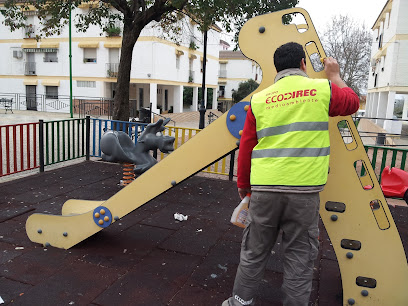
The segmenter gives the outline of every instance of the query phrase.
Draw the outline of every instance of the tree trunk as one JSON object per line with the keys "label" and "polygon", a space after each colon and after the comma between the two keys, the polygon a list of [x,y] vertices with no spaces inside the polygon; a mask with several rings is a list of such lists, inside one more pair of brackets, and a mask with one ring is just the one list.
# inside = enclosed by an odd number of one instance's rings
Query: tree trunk
{"label": "tree trunk", "polygon": [[133,28],[130,26],[124,25],[120,60],[118,71],[118,76],[115,95],[114,99],[113,116],[112,116],[114,120],[129,121],[129,92],[130,78],[133,50],[136,42],[143,27]]}

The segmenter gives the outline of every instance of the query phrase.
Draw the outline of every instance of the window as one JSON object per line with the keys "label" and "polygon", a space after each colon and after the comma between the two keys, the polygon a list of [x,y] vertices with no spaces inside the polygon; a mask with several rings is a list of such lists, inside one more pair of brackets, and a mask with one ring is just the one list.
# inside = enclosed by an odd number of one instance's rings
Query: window
{"label": "window", "polygon": [[84,63],[96,63],[97,61],[97,52],[96,48],[84,48]]}
{"label": "window", "polygon": [[77,87],[83,87],[92,88],[96,88],[96,81],[77,81]]}
{"label": "window", "polygon": [[58,62],[57,52],[45,52],[44,57],[44,62]]}
{"label": "window", "polygon": [[219,86],[219,97],[224,97],[225,93],[225,86]]}
{"label": "window", "polygon": [[46,86],[46,98],[53,99],[58,99],[58,86]]}

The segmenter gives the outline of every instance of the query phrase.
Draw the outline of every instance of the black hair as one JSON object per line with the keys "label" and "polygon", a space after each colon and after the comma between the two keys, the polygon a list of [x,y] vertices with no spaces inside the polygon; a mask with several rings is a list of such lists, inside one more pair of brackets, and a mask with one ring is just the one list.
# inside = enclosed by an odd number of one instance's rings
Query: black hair
{"label": "black hair", "polygon": [[302,58],[306,59],[305,53],[303,48],[300,44],[293,42],[288,43],[284,44],[277,48],[274,54],[274,64],[277,72],[290,68],[300,68],[300,65]]}

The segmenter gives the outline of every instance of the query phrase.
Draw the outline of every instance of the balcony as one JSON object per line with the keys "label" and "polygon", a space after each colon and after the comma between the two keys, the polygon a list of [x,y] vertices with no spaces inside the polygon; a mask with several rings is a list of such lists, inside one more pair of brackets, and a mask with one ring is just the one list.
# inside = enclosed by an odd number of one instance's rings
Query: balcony
{"label": "balcony", "polygon": [[219,78],[227,78],[227,70],[219,70]]}
{"label": "balcony", "polygon": [[107,63],[106,65],[107,77],[117,78],[118,77],[118,73],[119,63]]}
{"label": "balcony", "polygon": [[27,62],[25,63],[24,64],[24,71],[25,75],[36,75],[36,63],[34,62]]}
{"label": "balcony", "polygon": [[24,29],[24,38],[30,39],[31,38],[35,38],[35,26],[31,24],[30,25],[26,25]]}

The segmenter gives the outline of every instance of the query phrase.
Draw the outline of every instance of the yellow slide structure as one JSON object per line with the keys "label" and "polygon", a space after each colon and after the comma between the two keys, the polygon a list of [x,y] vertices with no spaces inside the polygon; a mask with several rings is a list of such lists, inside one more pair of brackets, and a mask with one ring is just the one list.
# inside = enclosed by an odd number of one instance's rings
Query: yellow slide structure
{"label": "yellow slide structure", "polygon": [[[331,153],[329,178],[325,189],[321,194],[321,203],[320,214],[335,250],[342,277],[343,305],[408,305],[408,266],[400,238],[387,204],[351,117],[330,118]],[[26,231],[31,241],[60,248],[68,249],[114,222],[227,154],[236,148],[239,137],[239,132],[243,127],[247,102],[239,102],[229,111],[119,192],[104,202],[94,201],[68,200],[63,207],[62,216],[34,214],[29,217],[26,224]],[[313,78],[326,78],[324,71],[316,71],[312,68],[325,54],[308,13],[300,7],[251,18],[240,31],[239,42],[242,52],[261,66],[263,73],[263,80],[256,92],[272,84],[276,73],[273,63],[273,55],[276,48],[289,41],[294,41],[304,45],[307,55],[308,75]],[[302,24],[285,24],[281,21],[288,15],[296,14],[305,18]]]}

